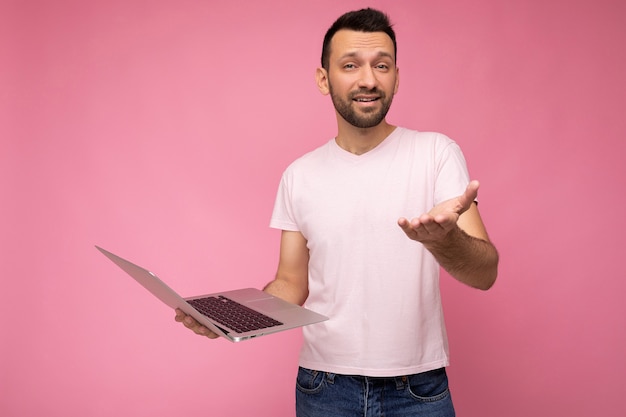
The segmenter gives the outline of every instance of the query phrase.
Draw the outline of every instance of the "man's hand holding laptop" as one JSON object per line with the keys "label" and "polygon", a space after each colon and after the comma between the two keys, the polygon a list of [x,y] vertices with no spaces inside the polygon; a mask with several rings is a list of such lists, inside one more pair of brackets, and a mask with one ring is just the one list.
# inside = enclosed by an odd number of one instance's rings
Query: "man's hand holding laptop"
{"label": "man's hand holding laptop", "polygon": [[205,336],[211,339],[214,339],[220,337],[218,335],[206,327],[197,322],[194,318],[186,314],[180,309],[176,309],[175,321],[182,323],[186,327],[191,330],[198,335]]}

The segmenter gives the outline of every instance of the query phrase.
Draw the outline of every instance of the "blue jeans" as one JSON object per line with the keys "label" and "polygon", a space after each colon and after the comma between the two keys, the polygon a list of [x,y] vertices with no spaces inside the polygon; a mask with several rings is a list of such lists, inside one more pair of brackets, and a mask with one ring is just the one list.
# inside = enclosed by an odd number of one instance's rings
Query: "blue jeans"
{"label": "blue jeans", "polygon": [[386,378],[340,375],[303,368],[299,368],[296,387],[296,417],[382,417],[403,417],[416,416],[439,417],[454,417],[455,413],[450,394],[445,368],[412,375]]}

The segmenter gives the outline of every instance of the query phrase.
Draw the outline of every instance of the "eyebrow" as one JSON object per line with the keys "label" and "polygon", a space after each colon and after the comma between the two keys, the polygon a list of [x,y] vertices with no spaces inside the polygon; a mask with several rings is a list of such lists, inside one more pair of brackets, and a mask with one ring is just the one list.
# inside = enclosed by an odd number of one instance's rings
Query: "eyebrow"
{"label": "eyebrow", "polygon": [[[395,59],[393,55],[393,54],[390,53],[385,51],[380,51],[377,53],[377,57],[387,57],[393,60]],[[360,54],[354,50],[353,52],[349,52],[341,56],[340,59],[342,59],[356,57]]]}

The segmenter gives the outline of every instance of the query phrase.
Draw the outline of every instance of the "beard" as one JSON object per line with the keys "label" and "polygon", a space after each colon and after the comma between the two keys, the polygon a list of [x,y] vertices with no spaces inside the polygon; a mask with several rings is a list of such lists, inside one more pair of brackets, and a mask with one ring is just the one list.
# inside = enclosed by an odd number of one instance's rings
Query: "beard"
{"label": "beard", "polygon": [[[336,94],[329,79],[329,90],[333,104],[336,110],[341,116],[345,120],[352,125],[359,128],[369,128],[374,127],[381,123],[385,118],[390,108],[393,98],[393,93],[389,98],[385,93],[376,88],[369,90],[363,89],[350,93],[346,100]],[[358,111],[353,106],[354,103],[353,98],[360,94],[376,94],[382,105],[379,109],[363,109]]]}

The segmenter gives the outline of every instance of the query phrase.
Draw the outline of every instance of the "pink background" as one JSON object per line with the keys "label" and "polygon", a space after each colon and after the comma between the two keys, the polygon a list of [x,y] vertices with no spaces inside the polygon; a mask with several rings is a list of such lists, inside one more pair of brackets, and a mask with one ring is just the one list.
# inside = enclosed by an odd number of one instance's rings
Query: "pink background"
{"label": "pink background", "polygon": [[79,1],[3,1],[0,7],[0,267],[0,416],[164,416],[169,415],[292,416],[293,388],[300,334],[295,331],[238,344],[195,337],[173,321],[173,313],[154,299],[94,249],[95,243],[149,267],[185,295],[243,286],[261,287],[272,277],[276,266],[279,232],[267,228],[279,176],[290,161],[334,136],[335,122],[331,102],[317,91],[313,80],[325,28],[342,12],[369,5],[384,8],[395,23],[399,41],[400,90],[388,119],[393,123],[422,130],[442,131],[462,144],[473,178],[481,180],[481,212],[501,255],[500,279],[492,290],[483,294],[442,276],[452,355],[450,378],[459,416],[626,416],[625,257],[625,146],[626,3],[616,0],[498,1],[237,1],[145,0]]}

